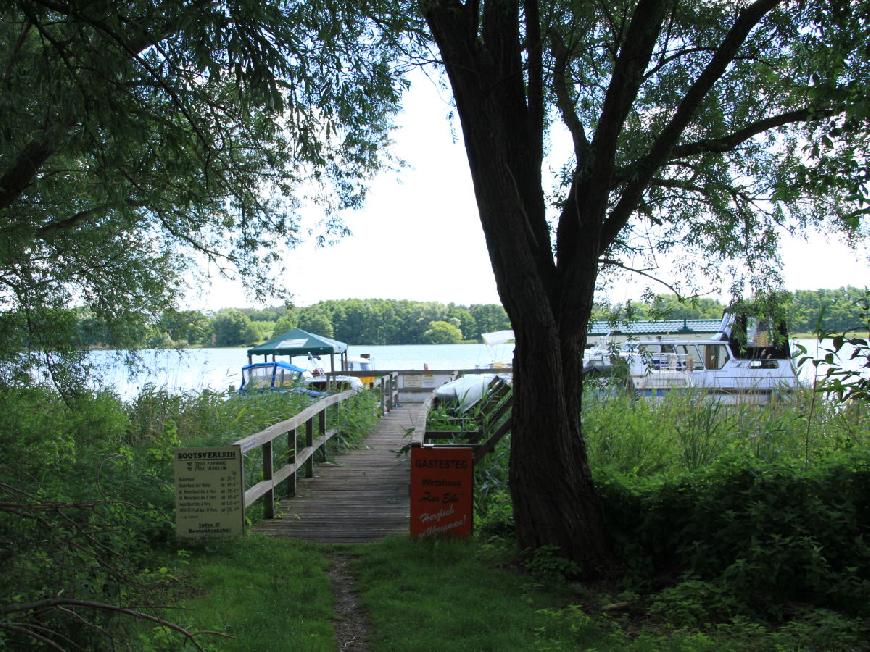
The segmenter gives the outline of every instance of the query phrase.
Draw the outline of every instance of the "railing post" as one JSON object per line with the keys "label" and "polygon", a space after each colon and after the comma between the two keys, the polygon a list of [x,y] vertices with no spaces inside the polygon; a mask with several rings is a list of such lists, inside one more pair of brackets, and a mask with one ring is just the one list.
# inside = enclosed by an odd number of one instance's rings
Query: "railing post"
{"label": "railing post", "polygon": [[[321,438],[325,435],[326,431],[326,409],[324,408],[318,415],[318,437]],[[320,461],[326,461],[327,459],[326,455],[325,444],[318,447],[318,451],[320,454]]]}
{"label": "railing post", "polygon": [[[394,374],[392,373],[390,374],[389,389],[389,393],[387,401],[387,408],[389,412],[392,412],[394,405],[393,396],[394,398],[394,386],[393,388],[394,380]],[[397,374],[396,377],[397,380]]]}
{"label": "railing post", "polygon": [[[267,481],[271,483],[273,476],[273,466],[272,441],[267,441],[261,446],[262,452],[263,480]],[[264,519],[274,519],[274,486],[273,484],[264,496]]]}
{"label": "railing post", "polygon": [[[297,444],[297,430],[293,429],[287,433],[288,439],[288,464],[294,464],[296,460]],[[296,494],[296,473],[294,472],[287,478],[287,497],[294,497]]]}
{"label": "railing post", "polygon": [[[308,419],[305,424],[305,447],[309,449],[313,447],[313,419]],[[304,464],[304,478],[313,478],[313,450],[312,453],[307,459]]]}
{"label": "railing post", "polygon": [[379,381],[380,393],[380,416],[384,416],[386,412],[385,411],[385,392],[386,390],[384,376],[381,376]]}

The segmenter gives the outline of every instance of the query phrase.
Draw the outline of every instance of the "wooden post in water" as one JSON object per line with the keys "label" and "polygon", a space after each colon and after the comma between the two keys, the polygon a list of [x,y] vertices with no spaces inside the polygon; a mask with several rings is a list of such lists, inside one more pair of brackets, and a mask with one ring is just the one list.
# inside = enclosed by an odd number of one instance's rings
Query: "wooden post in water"
{"label": "wooden post in water", "polygon": [[[273,466],[272,441],[266,441],[261,448],[262,452],[263,480],[267,481],[271,483],[273,476]],[[272,485],[264,495],[264,518],[269,519],[274,519],[274,485]]]}

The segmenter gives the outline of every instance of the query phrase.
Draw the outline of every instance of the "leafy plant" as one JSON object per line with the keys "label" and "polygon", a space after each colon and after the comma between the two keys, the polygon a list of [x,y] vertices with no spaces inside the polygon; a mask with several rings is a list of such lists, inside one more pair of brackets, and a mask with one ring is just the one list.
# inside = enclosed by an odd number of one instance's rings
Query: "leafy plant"
{"label": "leafy plant", "polygon": [[[809,355],[805,346],[798,344],[795,356],[799,367],[809,364],[816,369],[814,376],[816,390],[833,398],[840,404],[850,401],[870,401],[870,338],[870,290],[864,289],[864,295],[858,302],[861,322],[868,332],[868,338],[849,337],[845,331],[841,334],[830,334],[821,327],[824,310],[820,310],[816,336],[824,355],[820,359]],[[817,372],[823,367],[823,374],[820,380]],[[849,364],[841,357],[847,354]],[[829,339],[830,345],[822,344]]]}

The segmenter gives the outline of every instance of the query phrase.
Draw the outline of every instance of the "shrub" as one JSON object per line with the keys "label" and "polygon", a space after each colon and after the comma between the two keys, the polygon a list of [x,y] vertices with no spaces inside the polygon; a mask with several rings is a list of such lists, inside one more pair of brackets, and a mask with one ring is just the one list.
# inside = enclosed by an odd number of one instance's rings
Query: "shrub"
{"label": "shrub", "polygon": [[600,483],[606,517],[623,556],[630,561],[630,567],[650,580],[654,576],[671,576],[688,573],[704,580],[721,580],[731,593],[758,612],[778,618],[783,605],[792,601],[833,608],[860,615],[870,615],[870,547],[863,537],[870,526],[870,454],[865,453],[850,458],[840,457],[815,467],[740,461],[722,461],[707,469],[672,480],[628,486],[613,478]]}
{"label": "shrub", "polygon": [[[4,562],[0,596],[0,649],[30,649],[39,642],[51,641],[63,647],[113,648],[130,633],[113,607],[133,604],[145,611],[153,611],[172,572],[174,492],[171,461],[174,447],[227,444],[294,415],[311,402],[308,396],[272,393],[250,396],[212,393],[175,395],[150,387],[125,406],[112,393],[85,393],[63,400],[57,392],[42,387],[20,389],[0,388],[0,479],[0,542]],[[353,445],[375,423],[377,397],[364,391],[343,407],[339,416],[332,410],[326,427],[340,429],[334,447]],[[245,468],[252,478],[257,478],[262,465],[255,454]]]}

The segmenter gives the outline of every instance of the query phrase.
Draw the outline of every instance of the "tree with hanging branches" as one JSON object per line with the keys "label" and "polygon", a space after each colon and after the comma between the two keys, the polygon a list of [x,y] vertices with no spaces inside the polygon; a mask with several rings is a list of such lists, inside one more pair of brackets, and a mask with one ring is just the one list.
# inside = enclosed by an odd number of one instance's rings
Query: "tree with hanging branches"
{"label": "tree with hanging branches", "polygon": [[[671,0],[572,1],[512,0],[423,0],[420,5],[453,91],[479,211],[498,290],[516,335],[511,451],[509,478],[518,540],[522,547],[556,546],[591,575],[607,571],[615,562],[587,462],[580,417],[582,388],[581,363],[597,280],[606,264],[627,266],[649,254],[687,260],[693,250],[702,254],[680,270],[683,276],[732,275],[735,288],[768,286],[779,234],[813,228],[838,232],[857,238],[866,235],[868,102],[868,3],[842,0],[705,2]],[[566,134],[574,151],[548,197],[552,183],[544,173],[547,134]]]}
{"label": "tree with hanging branches", "polygon": [[115,2],[67,0],[15,0],[0,7],[0,360],[6,382],[29,365],[50,370],[61,380],[63,355],[81,348],[66,307],[76,306],[104,326],[107,339],[119,346],[136,346],[145,324],[178,299],[183,280],[204,265],[241,277],[257,296],[274,296],[281,269],[278,251],[300,240],[298,208],[306,192],[324,205],[326,238],[342,230],[335,211],[361,205],[366,179],[386,163],[385,146],[403,84],[396,71],[398,30],[378,3],[369,3],[364,11],[351,2],[233,2],[146,0]]}

